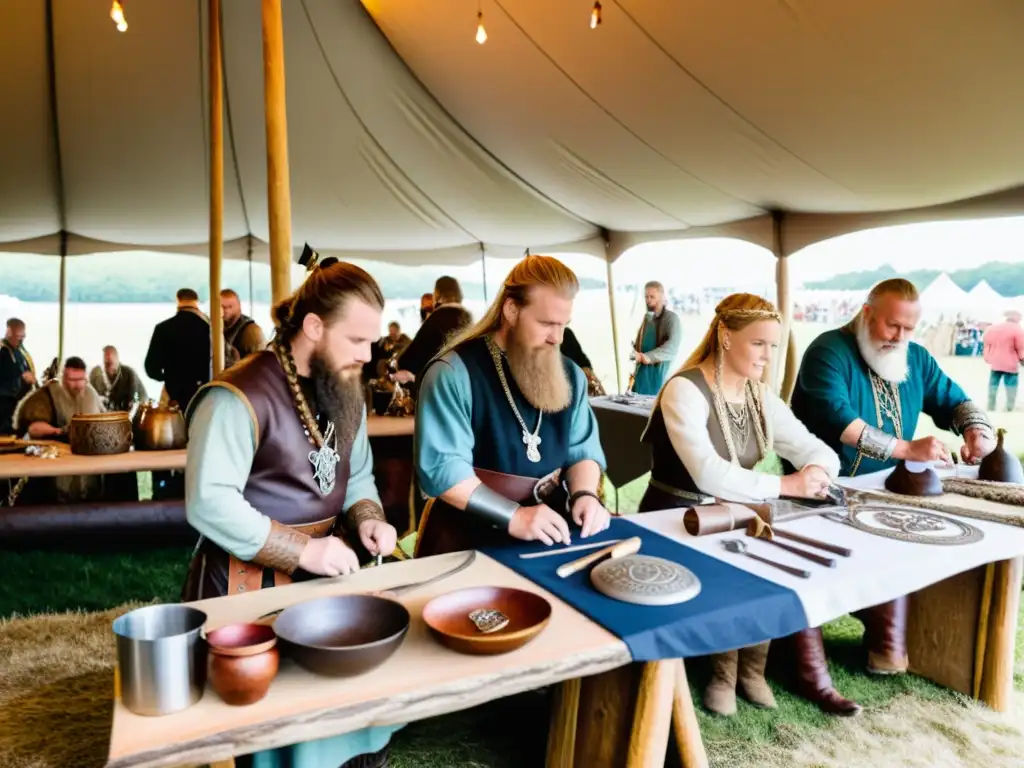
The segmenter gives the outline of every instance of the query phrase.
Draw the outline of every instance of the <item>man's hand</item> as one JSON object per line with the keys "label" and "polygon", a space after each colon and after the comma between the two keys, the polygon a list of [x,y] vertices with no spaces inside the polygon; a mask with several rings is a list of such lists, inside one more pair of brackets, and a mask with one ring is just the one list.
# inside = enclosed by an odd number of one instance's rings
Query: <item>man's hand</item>
{"label": "man's hand", "polygon": [[952,459],[947,447],[936,437],[924,437],[911,441],[900,441],[893,454],[893,458],[915,462],[940,462],[947,466],[952,466]]}
{"label": "man's hand", "polygon": [[389,556],[394,552],[397,542],[397,532],[393,525],[381,520],[369,519],[361,522],[357,529],[363,546],[373,555]]}
{"label": "man's hand", "polygon": [[313,574],[328,576],[335,576],[353,573],[359,570],[359,563],[355,552],[336,536],[328,536],[321,538],[310,538],[299,557],[299,567]]}
{"label": "man's hand", "polygon": [[996,441],[992,435],[991,431],[984,427],[976,426],[967,429],[964,434],[964,444],[961,448],[960,454],[964,462],[971,464],[978,463],[995,449]]}
{"label": "man's hand", "polygon": [[536,506],[526,507],[520,507],[513,516],[508,525],[508,532],[512,537],[527,541],[539,540],[549,546],[555,543],[570,544],[570,533],[568,525],[563,517],[546,505],[541,504]]}
{"label": "man's hand", "polygon": [[402,384],[407,384],[415,381],[415,376],[412,372],[405,370],[399,370],[392,375],[392,379]]}
{"label": "man's hand", "polygon": [[24,381],[30,385],[36,385],[36,378],[34,374],[30,371],[23,372],[21,377]]}
{"label": "man's hand", "polygon": [[596,499],[590,496],[581,496],[576,501],[571,511],[574,522],[581,527],[581,538],[586,538],[607,529],[610,524],[610,515],[606,508]]}

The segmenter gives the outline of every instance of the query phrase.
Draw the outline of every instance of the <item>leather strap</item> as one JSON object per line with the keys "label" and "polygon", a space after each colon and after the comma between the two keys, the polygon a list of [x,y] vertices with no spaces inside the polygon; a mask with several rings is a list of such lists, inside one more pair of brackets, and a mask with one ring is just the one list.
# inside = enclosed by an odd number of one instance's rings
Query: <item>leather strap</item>
{"label": "leather strap", "polygon": [[[263,584],[264,566],[251,562],[244,562],[229,554],[228,565],[228,595],[242,594],[261,589]],[[331,534],[335,525],[337,517],[332,517],[324,520],[302,525],[287,526],[312,538],[321,538]],[[292,577],[282,571],[274,570],[274,586],[282,586],[292,582]]]}

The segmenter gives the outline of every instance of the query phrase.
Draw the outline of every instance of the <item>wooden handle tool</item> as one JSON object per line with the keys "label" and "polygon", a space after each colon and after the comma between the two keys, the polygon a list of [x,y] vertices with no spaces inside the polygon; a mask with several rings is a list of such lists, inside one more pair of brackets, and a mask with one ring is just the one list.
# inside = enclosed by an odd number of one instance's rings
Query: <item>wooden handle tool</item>
{"label": "wooden handle tool", "polygon": [[632,537],[604,548],[594,553],[562,565],[555,571],[559,577],[565,578],[593,564],[609,555],[613,558],[634,554],[639,551],[642,541],[640,537]]}

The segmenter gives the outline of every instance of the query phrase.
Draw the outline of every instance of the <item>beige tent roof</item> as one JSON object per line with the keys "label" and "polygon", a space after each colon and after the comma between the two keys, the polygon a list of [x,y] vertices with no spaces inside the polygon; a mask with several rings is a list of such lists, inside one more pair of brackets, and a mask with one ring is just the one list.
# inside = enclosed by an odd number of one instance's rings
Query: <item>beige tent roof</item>
{"label": "beige tent roof", "polygon": [[[781,248],[788,253],[824,237],[886,223],[1024,212],[1024,45],[1024,2],[943,0],[824,2],[749,0],[606,0],[600,27],[589,29],[590,0],[481,0],[488,42],[475,43],[476,5],[468,0],[284,0],[294,243],[308,241],[320,250],[404,262],[472,262],[485,250],[496,257],[553,247],[615,258],[633,243],[692,235],[730,234],[771,247],[771,211],[782,211]],[[204,2],[123,0],[130,30],[120,35],[109,18],[110,0],[8,3],[0,30],[0,170],[0,249],[59,254],[63,231],[67,253],[146,248],[205,253],[208,224]],[[226,254],[244,257],[250,241],[260,259],[267,239],[260,3],[232,1],[223,6],[227,117]]]}

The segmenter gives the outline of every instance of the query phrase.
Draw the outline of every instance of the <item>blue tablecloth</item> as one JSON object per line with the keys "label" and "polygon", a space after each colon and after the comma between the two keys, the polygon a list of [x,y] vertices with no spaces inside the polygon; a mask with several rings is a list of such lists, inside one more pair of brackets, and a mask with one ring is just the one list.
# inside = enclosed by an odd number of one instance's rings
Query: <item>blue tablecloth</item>
{"label": "blue tablecloth", "polygon": [[656,607],[635,605],[605,597],[590,584],[588,568],[564,579],[555,574],[559,566],[590,553],[584,551],[531,559],[520,559],[519,554],[546,550],[545,546],[536,542],[525,542],[484,549],[485,553],[558,597],[623,640],[637,662],[707,655],[782,637],[808,627],[808,621],[796,593],[621,518],[612,518],[610,529],[584,541],[574,536],[573,544],[639,536],[643,541],[640,553],[673,561],[686,567],[700,579],[702,590],[696,598],[677,605]]}

